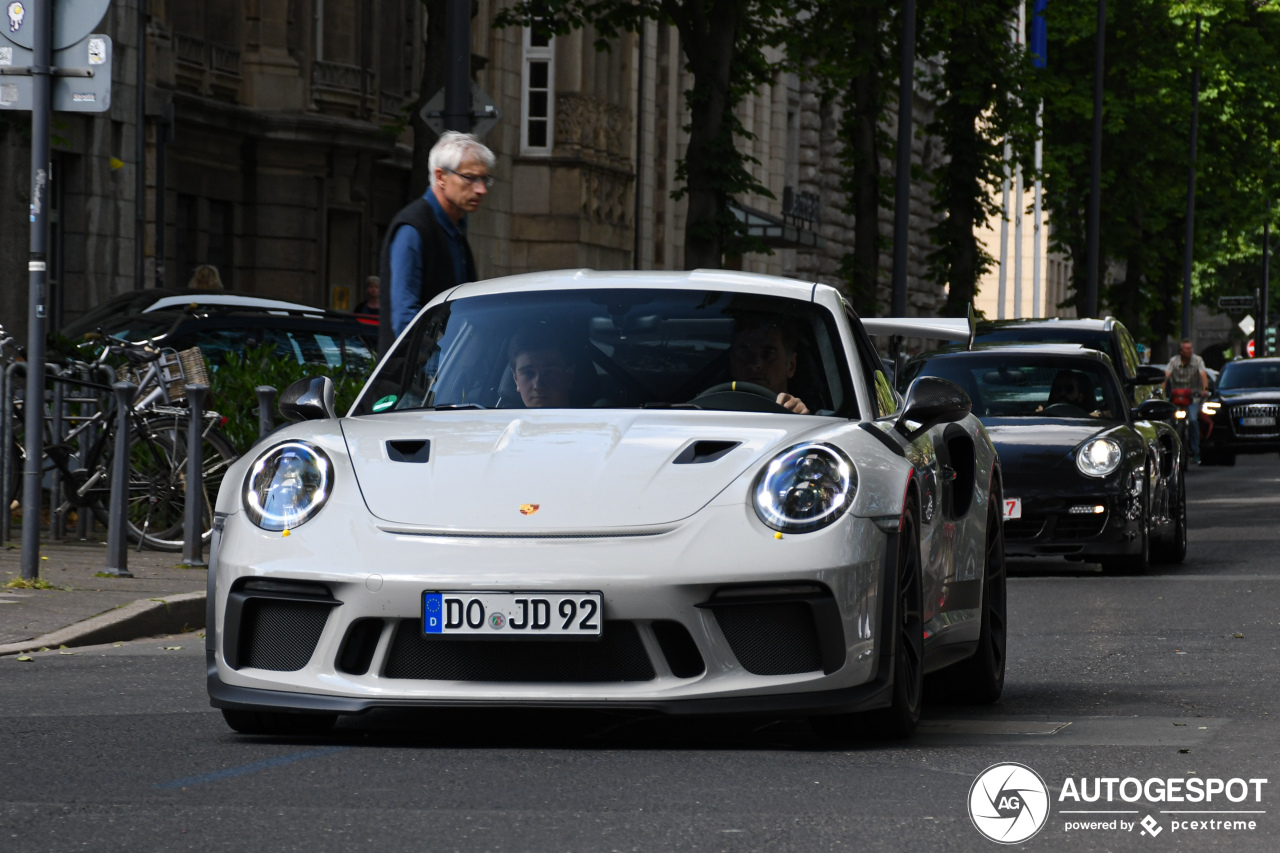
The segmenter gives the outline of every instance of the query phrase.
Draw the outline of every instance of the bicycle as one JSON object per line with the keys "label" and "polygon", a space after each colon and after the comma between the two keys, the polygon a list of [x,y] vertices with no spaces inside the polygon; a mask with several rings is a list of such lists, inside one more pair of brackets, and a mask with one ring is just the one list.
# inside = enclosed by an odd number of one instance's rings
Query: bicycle
{"label": "bicycle", "polygon": [[[110,393],[110,385],[87,378],[99,372],[110,355],[123,357],[125,365],[116,372],[116,379],[132,379],[138,387],[129,407],[129,471],[126,526],[130,541],[161,551],[181,551],[187,489],[185,478],[189,409],[177,405],[185,395],[184,386],[189,380],[209,384],[198,349],[181,353],[155,345],[155,340],[137,343],[98,334],[105,345],[96,362],[68,360],[53,381]],[[109,520],[111,455],[114,451],[117,423],[115,398],[110,395],[106,406],[84,418],[56,444],[47,431],[42,444],[44,456],[61,474],[67,486],[65,499],[55,512],[60,515],[73,507],[91,512],[105,525]],[[213,411],[203,413],[202,514],[203,540],[211,537],[213,504],[224,472],[238,456],[218,427],[222,416]],[[18,472],[25,463],[24,443],[15,440],[12,452]],[[14,406],[15,437],[20,434],[21,402]],[[18,482],[10,483],[11,501]],[[46,431],[51,420],[46,409]],[[71,445],[78,442],[78,453]]]}

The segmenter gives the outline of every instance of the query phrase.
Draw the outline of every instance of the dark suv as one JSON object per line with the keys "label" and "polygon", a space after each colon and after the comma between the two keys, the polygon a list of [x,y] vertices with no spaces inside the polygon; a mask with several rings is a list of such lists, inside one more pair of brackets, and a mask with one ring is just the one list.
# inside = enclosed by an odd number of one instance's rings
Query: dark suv
{"label": "dark suv", "polygon": [[1137,347],[1131,334],[1119,320],[1109,317],[1104,319],[1049,319],[985,321],[978,324],[974,344],[1053,343],[1076,344],[1102,352],[1108,355],[1127,392],[1131,395],[1134,408],[1153,395],[1153,387],[1164,383],[1165,375],[1161,368],[1140,364]]}

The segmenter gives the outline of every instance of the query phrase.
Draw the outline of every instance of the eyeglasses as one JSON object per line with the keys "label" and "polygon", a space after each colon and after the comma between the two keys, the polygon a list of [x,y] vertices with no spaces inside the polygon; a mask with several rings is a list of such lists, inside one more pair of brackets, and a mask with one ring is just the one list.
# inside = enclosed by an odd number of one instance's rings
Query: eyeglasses
{"label": "eyeglasses", "polygon": [[443,167],[444,171],[457,176],[472,185],[482,182],[486,188],[491,188],[495,180],[494,176],[488,175],[473,175],[462,173],[450,168]]}

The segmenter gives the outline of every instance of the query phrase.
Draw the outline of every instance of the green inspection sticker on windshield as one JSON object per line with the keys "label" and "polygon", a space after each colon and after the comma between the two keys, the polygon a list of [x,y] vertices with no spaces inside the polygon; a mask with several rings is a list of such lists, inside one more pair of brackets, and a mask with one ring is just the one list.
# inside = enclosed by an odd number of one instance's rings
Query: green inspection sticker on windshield
{"label": "green inspection sticker on windshield", "polygon": [[392,394],[384,397],[375,402],[372,407],[372,411],[375,413],[381,412],[394,406],[398,398],[397,395]]}

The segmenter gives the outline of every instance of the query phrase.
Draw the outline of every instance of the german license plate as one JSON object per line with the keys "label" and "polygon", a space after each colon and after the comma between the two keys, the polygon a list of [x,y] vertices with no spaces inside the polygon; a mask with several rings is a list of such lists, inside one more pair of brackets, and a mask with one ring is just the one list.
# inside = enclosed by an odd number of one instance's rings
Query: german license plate
{"label": "german license plate", "polygon": [[1022,502],[1020,498],[1005,498],[1003,502],[1003,516],[1005,520],[1016,519],[1022,518]]}
{"label": "german license plate", "polygon": [[1251,427],[1276,426],[1276,417],[1253,416],[1241,418],[1240,423],[1242,426]]}
{"label": "german license plate", "polygon": [[424,591],[423,596],[423,634],[428,635],[474,636],[488,638],[518,637],[526,639],[547,638],[599,638],[602,634],[602,594],[597,592],[478,592]]}

